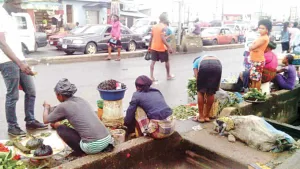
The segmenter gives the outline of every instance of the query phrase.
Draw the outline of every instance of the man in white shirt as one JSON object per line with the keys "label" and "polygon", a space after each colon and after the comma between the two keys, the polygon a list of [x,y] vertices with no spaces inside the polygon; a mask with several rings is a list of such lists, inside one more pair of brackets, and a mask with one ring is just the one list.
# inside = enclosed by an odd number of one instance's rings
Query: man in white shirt
{"label": "man in white shirt", "polygon": [[5,109],[6,111],[6,117],[8,125],[8,134],[15,136],[21,136],[27,134],[22,130],[21,130],[17,122],[16,109],[16,104],[19,98],[19,84],[22,88],[25,93],[25,115],[26,127],[32,129],[43,129],[48,127],[34,119],[34,107],[36,95],[35,87],[33,82],[32,75],[35,75],[27,64],[26,64],[21,45],[18,29],[16,22],[13,18],[13,13],[21,12],[21,0],[5,0],[3,7],[0,7],[0,49],[0,70],[4,80],[7,89]]}
{"label": "man in white shirt", "polygon": [[300,33],[300,30],[298,28],[298,22],[296,22],[292,25],[294,26],[288,29],[288,30],[290,34],[290,45],[292,48],[292,44],[293,44],[296,37],[296,35]]}

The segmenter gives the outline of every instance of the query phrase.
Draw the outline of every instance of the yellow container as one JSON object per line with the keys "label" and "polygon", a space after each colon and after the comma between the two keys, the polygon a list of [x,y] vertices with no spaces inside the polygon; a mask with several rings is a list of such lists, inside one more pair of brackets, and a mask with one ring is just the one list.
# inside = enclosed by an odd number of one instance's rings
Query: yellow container
{"label": "yellow container", "polygon": [[98,116],[101,121],[102,119],[103,113],[103,109],[99,108],[98,109]]}

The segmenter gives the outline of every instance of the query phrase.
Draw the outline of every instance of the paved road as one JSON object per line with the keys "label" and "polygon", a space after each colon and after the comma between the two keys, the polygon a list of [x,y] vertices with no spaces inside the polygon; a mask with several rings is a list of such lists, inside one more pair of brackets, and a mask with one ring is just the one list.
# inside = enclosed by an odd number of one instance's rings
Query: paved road
{"label": "paved road", "polygon": [[[29,58],[33,58],[38,59],[43,57],[60,56],[66,56],[65,52],[61,50],[57,50],[56,47],[53,47],[48,45],[48,46],[42,48],[38,48],[38,50],[36,52],[28,54],[26,57]],[[73,55],[81,55],[84,53],[77,52]],[[102,52],[98,52],[100,53],[104,53],[107,51],[100,51]],[[141,50],[143,49],[139,49],[137,50]]]}
{"label": "paved road", "polygon": [[[145,61],[143,58],[133,58],[131,59],[125,59],[120,62],[111,61],[107,62],[103,61],[67,64],[51,65],[40,65],[35,67],[35,69],[39,74],[34,78],[37,90],[36,113],[37,120],[42,120],[43,101],[45,100],[49,101],[52,105],[58,104],[53,90],[56,83],[62,78],[67,78],[78,87],[78,91],[76,95],[84,98],[89,101],[96,110],[96,102],[100,97],[98,91],[96,90],[97,86],[102,80],[115,79],[125,83],[129,87],[123,102],[124,109],[127,107],[132,95],[135,90],[134,81],[140,75],[148,75],[150,62]],[[192,61],[200,54],[187,54],[185,55],[176,55],[171,57],[171,70],[176,75],[176,79],[172,81],[167,81],[164,65],[159,63],[155,66],[155,75],[159,82],[153,86],[162,91],[168,104],[172,107],[178,105],[187,103],[187,95],[186,91],[187,79],[193,76],[192,67]],[[235,49],[233,50],[228,50],[212,52],[219,57],[223,65],[223,77],[227,77],[232,74],[236,74],[243,70],[242,61],[243,63],[243,56],[242,58],[243,49]],[[5,87],[2,78],[0,78],[0,140],[7,137],[6,129],[7,130],[4,107],[5,95]],[[24,128],[24,95],[21,91],[19,103],[17,105],[17,112],[18,120],[22,128]]]}

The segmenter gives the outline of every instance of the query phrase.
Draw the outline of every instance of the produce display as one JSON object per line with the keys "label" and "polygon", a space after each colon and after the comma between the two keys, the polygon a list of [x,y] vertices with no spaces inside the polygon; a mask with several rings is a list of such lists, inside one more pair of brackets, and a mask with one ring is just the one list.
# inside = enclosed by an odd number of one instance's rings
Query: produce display
{"label": "produce display", "polygon": [[51,136],[51,132],[44,132],[39,135],[42,137],[47,137]]}
{"label": "produce display", "polygon": [[189,106],[182,105],[174,108],[173,109],[173,115],[176,119],[185,120],[189,118],[190,117],[196,116],[198,113],[198,108]]}
{"label": "produce display", "polygon": [[53,154],[53,150],[52,150],[51,146],[47,145],[43,145],[41,146],[34,151],[34,156],[39,157],[52,155]]}
{"label": "produce display", "polygon": [[195,96],[197,95],[197,89],[196,78],[193,78],[188,80],[188,84],[187,88],[188,90],[188,94],[189,98],[192,98],[190,99],[195,100]]}
{"label": "produce display", "polygon": [[[15,158],[18,156],[13,156],[13,152],[10,150],[6,151],[0,151],[0,168],[3,169],[25,169],[27,168],[22,161],[19,161],[20,158]],[[0,147],[4,148],[4,145],[0,143]]]}
{"label": "produce display", "polygon": [[43,139],[32,137],[26,144],[26,148],[27,148],[31,150],[35,150],[41,146],[43,145]]}
{"label": "produce display", "polygon": [[13,141],[13,145],[25,154],[30,154],[31,152],[31,150],[21,144],[19,141],[15,140]]}
{"label": "produce display", "polygon": [[256,102],[262,102],[267,100],[267,96],[265,92],[263,95],[263,93],[259,91],[255,88],[254,89],[250,89],[250,91],[246,93],[243,97],[245,100]]}
{"label": "produce display", "polygon": [[[121,83],[115,80],[111,79],[112,80],[107,80],[103,82],[102,82],[98,85],[98,89],[105,90],[117,90],[117,83]],[[122,83],[121,84],[121,89],[126,89],[126,85]]]}

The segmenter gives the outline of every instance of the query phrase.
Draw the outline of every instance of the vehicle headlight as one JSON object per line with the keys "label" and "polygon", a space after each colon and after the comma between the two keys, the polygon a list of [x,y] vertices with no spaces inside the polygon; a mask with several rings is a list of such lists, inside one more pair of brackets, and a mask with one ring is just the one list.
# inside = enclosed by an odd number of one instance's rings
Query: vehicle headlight
{"label": "vehicle headlight", "polygon": [[63,42],[63,39],[61,38],[59,38],[59,42]]}
{"label": "vehicle headlight", "polygon": [[73,40],[72,43],[75,44],[83,44],[85,42],[82,40]]}

